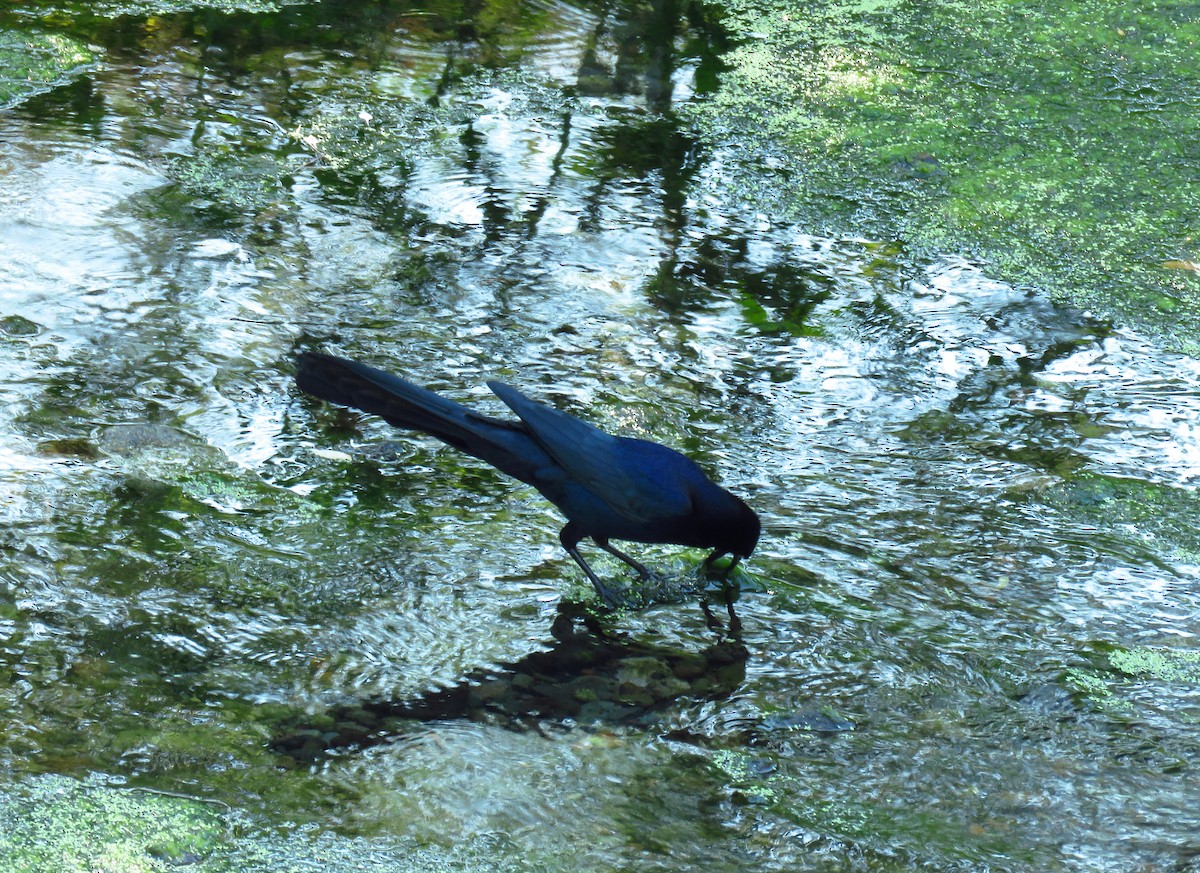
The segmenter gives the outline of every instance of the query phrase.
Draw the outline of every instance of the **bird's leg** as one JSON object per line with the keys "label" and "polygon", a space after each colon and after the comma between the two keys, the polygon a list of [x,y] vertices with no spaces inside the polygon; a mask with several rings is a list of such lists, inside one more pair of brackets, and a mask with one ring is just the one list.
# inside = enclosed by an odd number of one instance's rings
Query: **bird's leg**
{"label": "bird's leg", "polygon": [[567,552],[576,562],[587,576],[606,605],[612,607],[617,605],[618,600],[613,591],[606,586],[592,570],[576,547],[572,546],[567,548]]}
{"label": "bird's leg", "polygon": [[603,602],[610,607],[615,607],[619,602],[613,591],[606,586],[592,570],[576,547],[581,537],[575,529],[572,523],[568,523],[560,532],[560,541],[567,553],[572,557],[592,583]]}
{"label": "bird's leg", "polygon": [[653,578],[651,573],[645,566],[629,555],[623,552],[610,544],[607,539],[599,539],[593,538],[599,547],[615,557],[619,559],[635,570],[643,580],[648,580]]}
{"label": "bird's leg", "polygon": [[[730,584],[730,577],[742,557],[733,554],[731,564],[720,572],[721,587],[730,621],[728,627],[730,635],[735,639],[739,639],[742,628],[741,620],[734,611],[734,585]],[[722,630],[720,623],[712,613],[709,607],[707,596],[702,599],[702,607],[709,629]],[[704,567],[706,574],[714,571],[715,561],[726,553],[719,551],[715,551],[704,560]]]}

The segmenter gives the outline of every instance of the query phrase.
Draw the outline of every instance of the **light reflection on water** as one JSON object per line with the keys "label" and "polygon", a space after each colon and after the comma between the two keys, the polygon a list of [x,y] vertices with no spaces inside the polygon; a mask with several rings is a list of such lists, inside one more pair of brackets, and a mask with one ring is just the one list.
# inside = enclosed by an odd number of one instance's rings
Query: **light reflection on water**
{"label": "light reflection on water", "polygon": [[[233,221],[165,207],[161,158],[185,153],[187,125],[146,119],[220,111],[204,139],[297,150],[280,128],[380,102],[362,136],[388,122],[386,101],[428,99],[447,53],[409,20],[371,71],[331,53],[296,51],[275,59],[295,70],[284,100],[274,73],[252,73],[195,101],[188,64],[153,58],[154,89],[141,68],[114,64],[96,80],[99,94],[119,94],[98,130],[54,127],[31,109],[1,119],[0,313],[3,322],[0,655],[13,676],[0,759],[12,768],[106,769],[144,783],[252,805],[265,822],[310,817],[350,832],[411,834],[434,843],[502,830],[521,851],[564,865],[563,841],[588,844],[584,865],[649,869],[797,869],[865,857],[864,869],[913,862],[1011,869],[1126,869],[1135,857],[1169,857],[1197,831],[1186,782],[1195,744],[1195,682],[1119,671],[1105,656],[1111,646],[1192,652],[1200,625],[1197,589],[1200,365],[1005,285],[959,259],[912,266],[893,250],[864,240],[824,240],[731,207],[688,183],[710,171],[687,138],[658,124],[635,89],[560,91],[619,54],[611,35],[586,59],[595,13],[550,3],[521,81],[459,82],[427,129],[389,131],[412,142],[354,190],[317,157],[288,153],[289,183]],[[369,358],[487,411],[500,408],[481,386],[495,375],[611,429],[682,446],[760,509],[768,532],[752,566],[772,589],[740,599],[748,657],[744,683],[718,700],[680,697],[637,724],[519,730],[461,720],[410,723],[399,739],[278,778],[278,758],[263,747],[278,707],[307,713],[373,696],[415,697],[547,646],[557,597],[583,589],[554,543],[559,522],[534,493],[422,440],[297,399],[286,368],[297,340]],[[621,617],[627,633],[690,653],[714,638],[690,601]],[[854,731],[791,730],[824,708],[855,724]],[[644,549],[656,565],[671,567],[674,549]]]}

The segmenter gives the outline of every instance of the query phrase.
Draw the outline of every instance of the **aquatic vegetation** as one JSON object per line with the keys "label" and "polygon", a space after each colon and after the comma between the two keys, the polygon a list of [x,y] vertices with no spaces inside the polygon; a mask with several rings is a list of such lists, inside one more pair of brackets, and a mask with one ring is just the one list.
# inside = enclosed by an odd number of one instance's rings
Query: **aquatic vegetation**
{"label": "aquatic vegetation", "polygon": [[900,240],[916,255],[955,250],[977,259],[999,278],[1031,286],[1119,321],[1152,326],[1181,347],[1195,349],[1200,315],[1200,278],[1193,266],[1200,248],[1199,204],[1195,184],[1200,126],[1194,107],[1200,76],[1193,61],[1200,23],[1188,3],[1112,4],[829,2],[800,6],[784,2],[729,4],[727,24],[740,38],[718,91],[684,110],[707,141],[727,152],[734,187],[762,209],[838,233],[859,233]]}
{"label": "aquatic vegetation", "polygon": [[101,868],[125,873],[150,873],[198,863],[221,845],[227,828],[215,806],[188,799],[111,787],[100,781],[91,783],[53,774],[30,780],[14,790],[0,794],[0,812],[6,824],[0,833],[0,865],[9,870],[53,869],[63,871],[80,871]]}
{"label": "aquatic vegetation", "polygon": [[66,81],[92,66],[99,59],[94,50],[82,41],[63,34],[18,30],[0,26],[0,109]]}
{"label": "aquatic vegetation", "polygon": [[1200,649],[1135,648],[1131,649],[1116,649],[1108,654],[1108,660],[1113,668],[1131,677],[1146,677],[1166,682],[1186,684],[1195,687],[1200,687]]}

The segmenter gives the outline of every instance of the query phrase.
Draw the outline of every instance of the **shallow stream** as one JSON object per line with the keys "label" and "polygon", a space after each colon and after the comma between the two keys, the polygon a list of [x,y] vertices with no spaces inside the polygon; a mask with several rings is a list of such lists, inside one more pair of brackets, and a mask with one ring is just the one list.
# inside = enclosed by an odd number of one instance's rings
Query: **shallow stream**
{"label": "shallow stream", "polygon": [[[88,75],[0,113],[0,765],[2,794],[52,773],[215,801],[234,832],[195,869],[402,869],[414,846],[446,863],[529,870],[1200,870],[1200,362],[991,278],[957,257],[915,263],[897,242],[816,237],[721,197],[722,164],[738,156],[702,148],[673,113],[714,86],[724,37],[697,7],[576,6],[541,1],[477,11],[387,3],[300,7],[274,15],[188,15],[96,25],[109,60]],[[766,531],[737,604],[741,638],[710,626],[695,597],[621,614],[588,631],[586,582],[556,543],[561,519],[534,491],[432,441],[298,396],[290,358],[305,347],[356,356],[494,414],[503,409],[483,383],[497,377],[614,432],[655,439],[685,451],[761,513]],[[657,570],[683,577],[703,555],[635,546]]]}

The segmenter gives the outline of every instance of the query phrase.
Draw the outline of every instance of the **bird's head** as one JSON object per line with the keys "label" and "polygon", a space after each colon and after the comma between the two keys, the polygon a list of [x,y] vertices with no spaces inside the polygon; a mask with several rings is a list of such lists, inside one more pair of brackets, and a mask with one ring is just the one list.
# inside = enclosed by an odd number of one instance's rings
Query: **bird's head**
{"label": "bird's head", "polygon": [[759,517],[742,499],[722,488],[712,485],[705,501],[698,506],[698,514],[703,521],[699,529],[703,531],[702,538],[693,544],[715,548],[714,556],[728,553],[738,559],[749,557],[755,549],[761,533],[761,525]]}
{"label": "bird's head", "polygon": [[721,545],[727,551],[737,557],[748,558],[756,548],[761,532],[761,523],[758,515],[743,501],[735,496],[734,500],[736,509],[730,515],[728,528]]}

